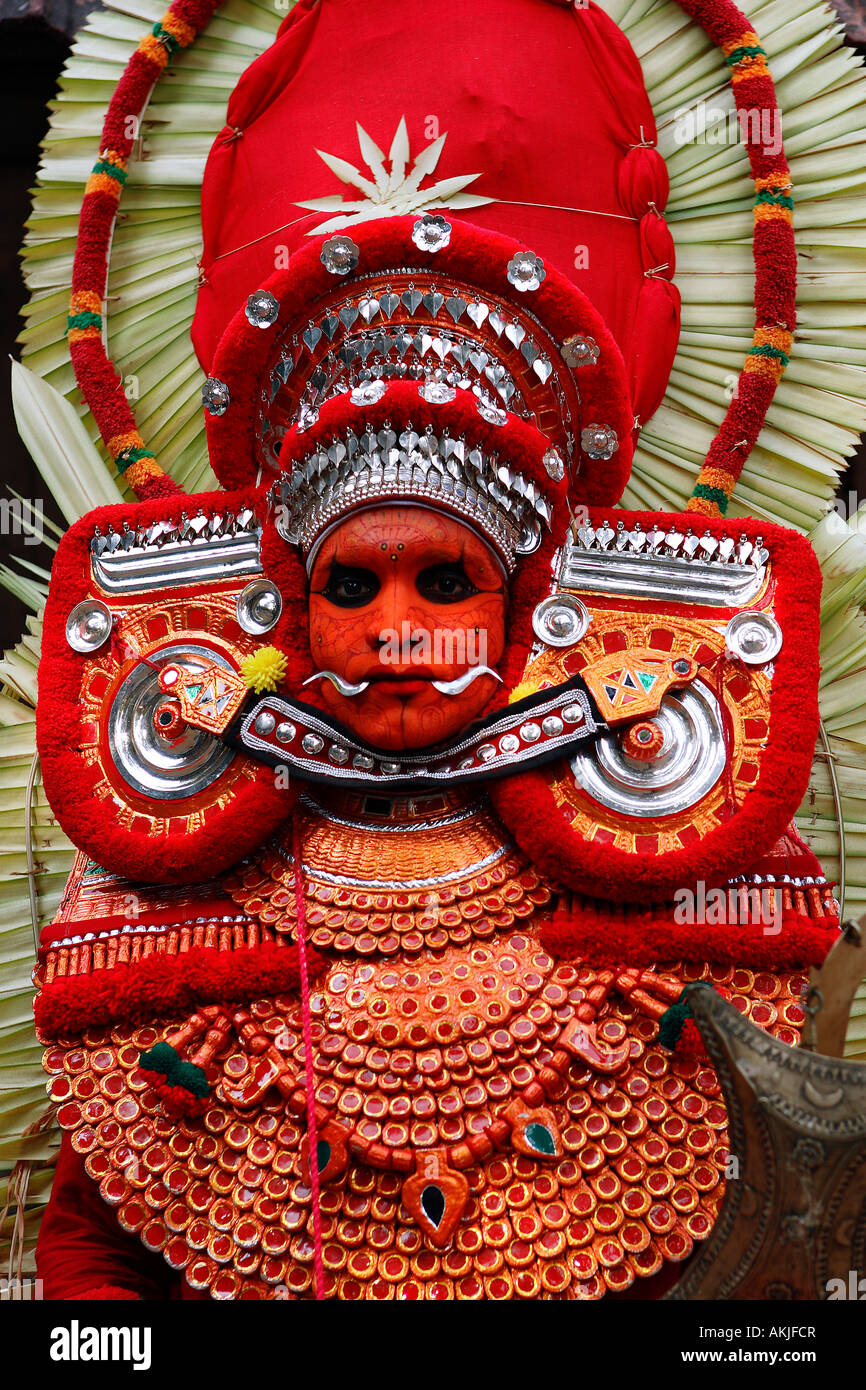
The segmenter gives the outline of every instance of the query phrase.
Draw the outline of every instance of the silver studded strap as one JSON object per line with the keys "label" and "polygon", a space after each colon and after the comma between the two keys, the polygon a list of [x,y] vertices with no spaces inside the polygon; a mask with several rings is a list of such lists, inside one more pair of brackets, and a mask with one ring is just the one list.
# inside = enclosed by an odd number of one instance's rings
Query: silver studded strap
{"label": "silver studded strap", "polygon": [[366,789],[376,785],[398,791],[488,779],[546,764],[608,729],[581,677],[577,676],[557,688],[543,691],[493,714],[469,734],[436,749],[394,752],[371,749],[317,708],[273,695],[262,696],[227,732],[224,738],[261,761],[289,771],[306,780]]}

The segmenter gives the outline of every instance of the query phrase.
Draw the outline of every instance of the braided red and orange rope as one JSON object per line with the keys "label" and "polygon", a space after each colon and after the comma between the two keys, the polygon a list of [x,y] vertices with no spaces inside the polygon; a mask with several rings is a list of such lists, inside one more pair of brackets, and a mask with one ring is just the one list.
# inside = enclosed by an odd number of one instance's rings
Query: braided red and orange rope
{"label": "braided red and orange rope", "polygon": [[[745,16],[728,0],[677,0],[683,9],[725,53],[756,190],[753,243],[755,267],[755,333],[730,406],[709,450],[687,509],[710,516],[724,515],[735,483],[757,438],[789,356],[795,322],[796,265],[793,232],[792,183],[781,143],[777,153],[769,153],[759,144],[767,113],[774,122],[780,118],[765,53]],[[111,455],[139,498],[167,495],[179,491],[141,439],[119,377],[102,342],[103,310],[112,228],[140,118],[154,85],[176,51],[191,44],[220,4],[220,0],[176,0],[131,58],[110,104],[103,129],[99,159],[89,179],[82,206],[73,275],[68,337],[76,377]]]}

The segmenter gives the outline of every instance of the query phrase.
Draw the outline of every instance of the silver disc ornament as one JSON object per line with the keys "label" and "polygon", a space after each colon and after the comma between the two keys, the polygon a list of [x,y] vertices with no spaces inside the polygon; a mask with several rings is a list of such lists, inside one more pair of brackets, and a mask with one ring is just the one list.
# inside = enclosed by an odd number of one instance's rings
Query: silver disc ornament
{"label": "silver disc ornament", "polygon": [[172,662],[193,672],[202,671],[212,663],[233,671],[227,658],[211,648],[192,643],[174,643],[150,654],[148,661],[137,664],[123,680],[114,695],[107,721],[108,746],[114,767],[125,783],[142,796],[158,802],[179,801],[201,792],[213,784],[231,764],[236,753],[213,735],[184,724],[180,732],[166,722],[165,733],[161,731],[168,700],[158,681],[159,668]]}

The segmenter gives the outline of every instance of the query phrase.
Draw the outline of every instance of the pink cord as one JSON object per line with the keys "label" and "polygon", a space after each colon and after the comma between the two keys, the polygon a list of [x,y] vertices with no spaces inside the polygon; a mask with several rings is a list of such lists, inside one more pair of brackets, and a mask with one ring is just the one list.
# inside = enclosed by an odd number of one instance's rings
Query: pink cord
{"label": "pink cord", "polygon": [[293,824],[294,881],[297,924],[296,937],[299,961],[304,1047],[304,1062],[307,1108],[309,1159],[313,1224],[315,1289],[317,1300],[324,1300],[324,1270],[322,1248],[322,1224],[319,1195],[318,1137],[315,1110],[315,1078],[314,1074],[310,998],[306,945],[306,918],[303,888],[302,845],[300,818],[296,814]]}
{"label": "pink cord", "polygon": [[733,764],[734,752],[733,739],[728,716],[724,702],[724,675],[726,660],[732,659],[740,671],[744,669],[741,662],[731,657],[727,650],[723,649],[713,670],[722,729],[725,758],[724,784],[725,800],[725,808],[730,815],[737,811],[736,790],[733,774]]}

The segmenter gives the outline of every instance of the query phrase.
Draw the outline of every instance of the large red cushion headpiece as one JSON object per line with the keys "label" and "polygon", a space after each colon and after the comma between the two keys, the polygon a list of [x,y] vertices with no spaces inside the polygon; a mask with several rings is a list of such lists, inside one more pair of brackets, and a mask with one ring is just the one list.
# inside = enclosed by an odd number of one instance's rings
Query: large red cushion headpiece
{"label": "large red cushion headpiece", "polygon": [[675,251],[661,212],[668,194],[667,168],[655,148],[655,124],[637,58],[618,26],[592,4],[576,8],[559,0],[440,0],[433,25],[427,10],[396,0],[377,0],[375,47],[370,44],[370,10],[344,0],[300,0],[274,43],[244,74],[229,102],[226,126],[212,148],[202,189],[203,238],[202,283],[192,335],[201,364],[210,372],[219,338],[239,306],[317,232],[348,233],[370,219],[442,209],[479,227],[519,239],[584,292],[602,316],[625,357],[631,412],[642,424],[654,412],[665,390],[678,336],[680,302],[671,282]]}

